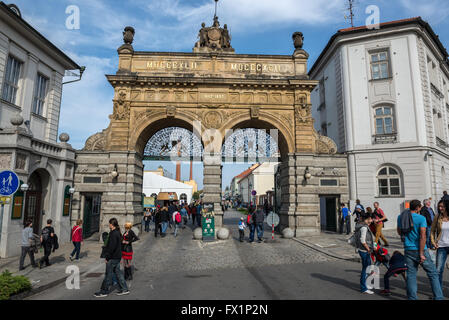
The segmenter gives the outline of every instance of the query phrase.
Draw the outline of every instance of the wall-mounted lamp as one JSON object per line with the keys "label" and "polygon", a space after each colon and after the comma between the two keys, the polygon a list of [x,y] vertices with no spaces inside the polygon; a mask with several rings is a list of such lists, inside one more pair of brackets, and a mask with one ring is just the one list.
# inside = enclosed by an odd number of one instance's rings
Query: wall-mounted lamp
{"label": "wall-mounted lamp", "polygon": [[113,169],[111,173],[111,175],[113,179],[117,178],[119,174],[118,173],[117,164],[115,164]]}
{"label": "wall-mounted lamp", "polygon": [[304,177],[306,181],[311,179],[312,176],[309,170],[309,167],[306,167],[304,174]]}
{"label": "wall-mounted lamp", "polygon": [[429,157],[432,157],[433,155],[432,151],[428,150],[430,151],[427,151],[425,155],[424,160],[427,161]]}

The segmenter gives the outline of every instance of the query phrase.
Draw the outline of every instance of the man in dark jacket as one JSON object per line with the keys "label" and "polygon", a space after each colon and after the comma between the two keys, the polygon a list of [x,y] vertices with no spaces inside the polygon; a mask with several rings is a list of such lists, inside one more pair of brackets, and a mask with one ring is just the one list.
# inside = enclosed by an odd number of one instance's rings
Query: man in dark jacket
{"label": "man in dark jacket", "polygon": [[441,200],[448,200],[449,202],[449,196],[447,192],[448,191],[443,191],[443,198],[442,196]]}
{"label": "man in dark jacket", "polygon": [[44,249],[44,256],[38,261],[38,265],[40,269],[45,264],[47,265],[45,266],[50,266],[49,257],[51,253],[53,247],[53,243],[55,234],[54,228],[52,226],[52,220],[48,218],[46,227],[43,228],[41,236],[41,242],[42,246]]}
{"label": "man in dark jacket", "polygon": [[255,213],[254,220],[256,225],[257,231],[258,241],[260,244],[263,240],[263,236],[264,226],[263,227],[264,219],[264,213],[262,210],[258,209]]}
{"label": "man in dark jacket", "polygon": [[166,235],[167,226],[168,226],[170,219],[168,208],[164,206],[161,210],[161,214],[160,212],[161,218],[162,229],[161,232],[161,237],[165,237]]}
{"label": "man in dark jacket", "polygon": [[429,249],[432,249],[432,245],[430,239],[430,234],[431,228],[435,214],[431,206],[431,202],[429,199],[425,199],[423,203],[424,205],[420,211],[420,215],[424,216],[426,219],[427,226],[426,233],[426,244]]}
{"label": "man in dark jacket", "polygon": [[101,286],[101,290],[93,295],[96,297],[104,297],[108,296],[110,288],[112,281],[113,273],[117,277],[120,290],[116,295],[123,295],[130,294],[123,274],[120,269],[120,262],[122,257],[121,246],[122,238],[118,222],[116,218],[109,219],[109,224],[110,232],[108,238],[107,243],[104,250],[104,255],[105,259],[106,267],[105,277]]}
{"label": "man in dark jacket", "polygon": [[155,237],[157,237],[158,233],[159,232],[162,237],[162,227],[161,222],[162,224],[161,215],[161,210],[159,205],[158,205],[154,216],[155,230]]}

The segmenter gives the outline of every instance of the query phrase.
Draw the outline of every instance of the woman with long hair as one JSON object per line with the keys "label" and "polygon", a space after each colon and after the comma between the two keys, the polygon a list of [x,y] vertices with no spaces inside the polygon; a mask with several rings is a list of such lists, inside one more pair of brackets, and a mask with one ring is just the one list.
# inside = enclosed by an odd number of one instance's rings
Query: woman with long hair
{"label": "woman with long hair", "polygon": [[128,222],[125,225],[125,231],[122,238],[122,256],[124,267],[124,276],[125,280],[132,280],[132,273],[131,264],[133,256],[133,252],[132,243],[139,239],[132,229],[132,223]]}
{"label": "woman with long hair", "polygon": [[72,240],[74,247],[74,249],[70,255],[70,260],[73,261],[73,257],[75,256],[75,261],[79,261],[80,252],[81,248],[81,245],[83,241],[83,229],[82,231],[83,220],[79,219],[76,221],[76,225],[72,228],[72,232],[71,234]]}
{"label": "woman with long hair", "polygon": [[436,263],[437,269],[439,273],[439,280],[442,288],[444,282],[442,281],[444,269],[449,251],[449,200],[440,200],[438,204],[438,215],[433,221],[431,229],[430,239],[432,244],[437,251],[436,258]]}

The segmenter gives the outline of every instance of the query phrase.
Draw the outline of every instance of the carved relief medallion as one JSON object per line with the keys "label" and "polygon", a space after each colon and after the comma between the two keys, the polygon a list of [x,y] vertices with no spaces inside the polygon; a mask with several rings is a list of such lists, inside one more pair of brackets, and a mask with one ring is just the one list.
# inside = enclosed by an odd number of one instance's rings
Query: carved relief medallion
{"label": "carved relief medallion", "polygon": [[174,106],[167,106],[166,111],[167,117],[175,117],[176,113],[176,107]]}
{"label": "carved relief medallion", "polygon": [[203,120],[206,127],[211,128],[217,129],[218,128],[221,126],[223,120],[221,115],[219,112],[215,111],[208,111],[204,116]]}

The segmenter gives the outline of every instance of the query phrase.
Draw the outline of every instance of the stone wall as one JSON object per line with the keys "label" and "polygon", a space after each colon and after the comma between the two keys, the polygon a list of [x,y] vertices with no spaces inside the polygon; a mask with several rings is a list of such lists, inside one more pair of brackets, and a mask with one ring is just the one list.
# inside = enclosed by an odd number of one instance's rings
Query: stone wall
{"label": "stone wall", "polygon": [[[280,213],[281,217],[281,229],[288,227],[294,229],[296,237],[315,235],[320,233],[320,196],[329,195],[340,196],[340,202],[347,202],[349,199],[347,164],[347,159],[345,155],[328,155],[306,154],[297,153],[288,155],[288,159],[281,164],[281,179],[282,205]],[[320,186],[320,180],[327,179],[337,180],[337,186]],[[307,166],[312,177],[308,180],[304,178]]]}
{"label": "stone wall", "polygon": [[[78,151],[76,157],[77,164],[74,177],[76,186],[72,207],[72,223],[80,218],[83,219],[84,201],[83,195],[90,193],[100,193],[102,196],[100,222],[100,233],[109,230],[108,225],[109,219],[114,217],[118,219],[120,225],[123,226],[125,222],[131,222],[135,225],[140,224],[143,210],[141,200],[143,180],[143,165],[141,157],[136,152],[118,151],[111,151],[107,152],[99,151]],[[101,183],[89,183],[84,179],[94,177],[101,178]],[[118,176],[114,179],[111,174],[116,165]]]}

